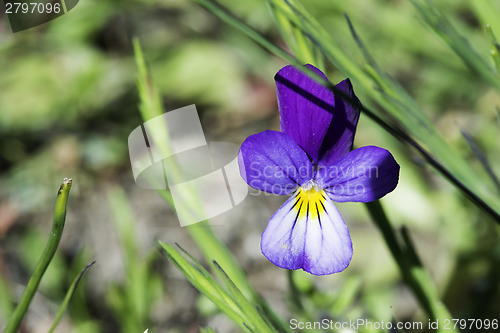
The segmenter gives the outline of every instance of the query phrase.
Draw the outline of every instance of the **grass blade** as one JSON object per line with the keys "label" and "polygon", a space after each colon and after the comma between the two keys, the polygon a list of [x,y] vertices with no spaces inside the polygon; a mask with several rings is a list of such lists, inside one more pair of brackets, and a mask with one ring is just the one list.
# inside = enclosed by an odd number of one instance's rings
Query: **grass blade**
{"label": "grass blade", "polygon": [[455,28],[444,14],[437,8],[432,0],[411,0],[411,1],[428,27],[440,37],[462,60],[467,66],[495,88],[500,90],[500,82],[495,72],[488,64],[474,49],[467,39],[460,34]]}
{"label": "grass blade", "polygon": [[83,270],[80,273],[74,280],[70,286],[62,303],[60,306],[55,318],[48,332],[49,333],[53,333],[60,321],[69,303],[69,302],[73,295],[79,283],[83,277],[86,272],[87,272],[96,261],[93,261],[85,266]]}
{"label": "grass blade", "polygon": [[490,24],[486,24],[486,29],[490,40],[491,48],[490,53],[495,64],[497,72],[497,76],[500,72],[500,44],[499,44],[493,31]]}
{"label": "grass blade", "polygon": [[159,245],[168,258],[182,273],[191,283],[196,288],[207,297],[237,324],[245,331],[254,331],[255,327],[253,323],[249,321],[245,314],[241,312],[240,306],[237,303],[224,289],[220,287],[213,277],[195,260],[193,264],[189,262],[181,255],[168,243],[158,242]]}
{"label": "grass blade", "polygon": [[491,179],[497,190],[500,194],[500,182],[489,162],[488,159],[474,139],[465,129],[461,128],[460,131],[465,140],[469,146],[471,150],[486,172]]}
{"label": "grass blade", "polygon": [[317,52],[317,49],[312,47],[310,40],[304,35],[302,31],[298,28],[278,9],[274,3],[268,1],[269,6],[274,16],[277,25],[286,43],[293,53],[299,62],[312,64],[316,67],[323,70],[326,68],[321,53]]}
{"label": "grass blade", "polygon": [[[383,237],[398,267],[403,278],[407,284],[412,290],[419,303],[428,314],[432,320],[438,320],[441,322],[446,319],[451,320],[452,318],[447,309],[441,301],[426,270],[422,267],[421,262],[406,230],[403,230],[403,236],[404,244],[400,244],[380,202],[375,201],[365,204],[369,213]],[[452,328],[448,331],[441,326],[437,332],[458,332]]]}
{"label": "grass blade", "polygon": [[256,324],[256,328],[258,332],[272,332],[274,331],[273,327],[268,325],[268,321],[264,320],[261,315],[256,309],[255,307],[250,304],[241,292],[230,278],[218,263],[214,259],[213,263],[219,275],[225,283],[229,290],[235,301],[240,307],[241,310]]}
{"label": "grass blade", "polygon": [[470,2],[477,16],[481,22],[483,26],[489,25],[492,33],[497,36],[500,36],[500,23],[498,19],[500,12],[498,7],[494,7],[493,0],[471,0]]}
{"label": "grass blade", "polygon": [[6,327],[4,333],[12,333],[17,332],[36,291],[44,274],[52,259],[58,247],[64,229],[66,214],[66,208],[72,183],[71,179],[65,178],[57,193],[54,216],[51,232],[46,246],[29,280],[25,290]]}

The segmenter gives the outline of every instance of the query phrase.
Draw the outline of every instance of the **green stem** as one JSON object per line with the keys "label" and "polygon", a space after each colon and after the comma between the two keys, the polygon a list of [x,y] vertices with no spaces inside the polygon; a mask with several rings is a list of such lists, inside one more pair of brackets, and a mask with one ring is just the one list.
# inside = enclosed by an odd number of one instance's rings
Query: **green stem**
{"label": "green stem", "polygon": [[304,312],[304,307],[302,303],[301,297],[301,293],[296,284],[295,283],[294,277],[295,271],[293,270],[288,270],[287,273],[288,282],[289,284],[290,298],[293,304],[299,312]]}
{"label": "green stem", "polygon": [[61,238],[64,227],[66,214],[66,207],[70,190],[71,188],[72,180],[65,178],[58,192],[55,206],[55,210],[52,228],[47,244],[43,253],[37,264],[22,296],[9,321],[5,329],[4,333],[14,333],[18,330],[35,293],[40,283],[41,279],[52,259],[56,251]]}
{"label": "green stem", "polygon": [[[399,242],[394,231],[391,226],[383,208],[379,201],[375,201],[366,204],[368,211],[381,233],[387,245],[399,268],[403,278],[414,294],[420,304],[432,320],[437,320],[441,321],[452,318],[446,307],[441,301],[437,292],[428,274],[422,265],[415,250],[408,233],[406,229],[402,230],[403,245]],[[457,332],[452,329],[445,332]],[[438,332],[442,332],[442,328],[438,328]]]}

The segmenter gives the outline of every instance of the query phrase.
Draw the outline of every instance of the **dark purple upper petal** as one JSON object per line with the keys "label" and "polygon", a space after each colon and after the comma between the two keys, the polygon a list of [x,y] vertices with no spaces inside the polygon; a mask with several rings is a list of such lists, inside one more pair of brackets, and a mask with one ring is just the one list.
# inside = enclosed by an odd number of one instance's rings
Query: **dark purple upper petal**
{"label": "dark purple upper petal", "polygon": [[[277,89],[278,104],[280,113],[280,123],[281,131],[287,134],[306,151],[315,164],[322,158],[332,162],[342,157],[352,149],[353,140],[360,112],[359,107],[360,103],[353,91],[352,84],[348,78],[335,86],[353,101],[346,100],[339,94],[335,95],[331,90],[317,82],[293,66],[289,65],[283,68],[276,74],[275,78]],[[318,69],[311,65],[306,65],[326,80],[326,76]]]}
{"label": "dark purple upper petal", "polygon": [[355,133],[360,113],[359,107],[360,103],[354,93],[352,85],[349,79],[345,79],[335,86],[335,87],[353,100],[351,102],[344,99],[338,94],[335,95],[335,107],[332,121],[323,141],[320,151],[321,159],[325,160],[326,164],[330,164],[338,160],[351,151],[352,149]]}
{"label": "dark purple upper petal", "polygon": [[330,198],[334,201],[341,202],[369,202],[379,199],[394,189],[398,183],[399,175],[399,166],[389,151],[375,146],[367,146],[356,149],[352,151],[336,162],[330,165],[320,164],[315,177],[316,183],[325,190]]}
{"label": "dark purple upper petal", "polygon": [[287,135],[280,132],[268,130],[248,137],[242,144],[238,157],[239,166],[241,175],[248,185],[256,189],[271,193],[283,195],[292,193],[298,187],[312,179],[313,173],[313,166],[304,150],[300,147]]}
{"label": "dark purple upper petal", "polygon": [[[319,161],[320,148],[333,116],[334,112],[335,98],[333,93],[327,88],[323,86],[293,66],[289,65],[281,69],[275,76],[278,104],[280,115],[280,122],[281,132],[285,133],[304,149],[314,162]],[[311,65],[306,65],[311,69],[315,71],[327,80],[326,76],[318,69]]]}

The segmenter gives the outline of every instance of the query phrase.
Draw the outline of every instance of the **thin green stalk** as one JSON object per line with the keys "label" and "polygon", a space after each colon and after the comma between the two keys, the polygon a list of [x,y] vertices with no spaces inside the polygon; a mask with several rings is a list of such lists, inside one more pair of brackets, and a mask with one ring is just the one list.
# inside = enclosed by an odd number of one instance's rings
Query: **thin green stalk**
{"label": "thin green stalk", "polygon": [[52,259],[58,247],[63,231],[65,222],[67,202],[72,183],[71,179],[65,178],[57,194],[53,223],[49,239],[42,255],[38,262],[22,296],[9,321],[5,329],[4,333],[14,333],[18,330],[35,293],[40,283],[41,279]]}
{"label": "thin green stalk", "polygon": [[[411,241],[407,230],[403,229],[402,236],[404,244],[399,242],[380,202],[375,201],[366,204],[367,209],[373,220],[380,231],[391,253],[394,258],[403,278],[414,294],[420,304],[432,320],[438,320],[441,322],[446,319],[452,320],[452,318],[446,307],[441,301],[435,288],[428,274],[424,268]],[[450,329],[445,332],[456,332],[456,330]],[[442,326],[437,332],[444,332]]]}
{"label": "thin green stalk", "polygon": [[293,270],[288,270],[287,272],[287,276],[289,287],[289,293],[292,304],[296,307],[299,312],[304,312],[304,305],[302,304],[301,293],[295,282],[294,277],[295,271]]}
{"label": "thin green stalk", "polygon": [[490,40],[491,48],[490,53],[493,60],[495,64],[497,72],[496,75],[498,76],[500,72],[500,45],[497,40],[492,28],[490,24],[486,24],[486,29],[488,36]]}
{"label": "thin green stalk", "polygon": [[92,261],[91,263],[87,264],[77,277],[75,278],[67,292],[63,301],[59,308],[59,309],[49,330],[48,333],[53,333],[60,321],[68,305],[70,300],[75,292],[76,288],[86,272],[96,261]]}
{"label": "thin green stalk", "polygon": [[63,13],[67,13],[67,7],[65,1],[66,0],[61,0],[62,7],[63,9]]}
{"label": "thin green stalk", "polygon": [[494,5],[493,0],[470,0],[471,6],[475,13],[477,18],[480,20],[482,26],[491,25],[492,32],[496,35],[500,37],[500,23],[498,19],[500,12],[498,9],[498,6]]}
{"label": "thin green stalk", "polygon": [[286,43],[298,60],[302,63],[309,63],[314,65],[318,68],[324,70],[324,63],[322,59],[322,55],[317,53],[315,49],[311,47],[310,42],[301,30],[294,26],[282,12],[275,7],[277,6],[268,0],[268,4],[275,18],[276,23]]}

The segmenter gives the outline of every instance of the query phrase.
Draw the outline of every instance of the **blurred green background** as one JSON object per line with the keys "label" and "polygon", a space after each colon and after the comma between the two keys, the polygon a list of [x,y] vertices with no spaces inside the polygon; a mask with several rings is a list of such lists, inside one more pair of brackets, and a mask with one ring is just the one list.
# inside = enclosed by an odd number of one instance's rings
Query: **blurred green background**
{"label": "blurred green background", "polygon": [[[78,289],[57,332],[144,332],[198,332],[200,326],[211,326],[219,332],[238,332],[234,325],[202,296],[159,253],[154,245],[155,238],[179,243],[196,257],[200,255],[186,231],[180,227],[174,211],[155,193],[135,186],[128,156],[127,137],[142,121],[138,110],[137,73],[132,46],[134,36],[140,40],[152,77],[160,92],[165,111],[196,103],[208,141],[242,142],[248,135],[267,129],[279,129],[273,75],[285,64],[190,0],[82,1],[70,12],[49,23],[13,35],[5,16],[0,16],[0,328],[12,310],[12,300],[18,299],[48,235],[56,191],[63,177],[74,178],[65,232],[58,254],[48,270],[27,317],[22,332],[46,332],[71,281],[88,261],[98,260]],[[380,0],[324,1],[314,0],[303,2],[351,58],[363,65],[363,57],[353,40],[342,13],[346,12],[381,67],[402,84],[450,144],[458,148],[476,169],[482,170],[460,130],[465,129],[476,141],[496,173],[500,175],[500,122],[495,107],[500,105],[500,93],[483,82],[423,23],[410,1]],[[396,228],[405,225],[411,230],[416,248],[450,311],[456,318],[497,318],[500,311],[500,247],[498,226],[430,168],[421,157],[362,115],[355,141],[356,146],[376,145],[389,149],[401,165],[400,184],[395,191],[382,200]],[[355,250],[352,263],[344,273],[319,278],[300,273],[294,276],[306,298],[305,306],[316,309],[318,318],[370,318],[374,320],[424,320],[423,314],[405,285],[382,239],[359,204],[339,204],[339,208],[351,232]],[[286,321],[294,315],[287,293],[286,273],[269,262],[259,253],[260,234],[284,198],[250,195],[241,206],[213,220],[214,230],[234,252],[254,286]],[[453,24],[486,57],[490,48],[485,30],[474,10],[473,1],[445,1],[437,3]],[[220,1],[275,43],[285,46],[265,1],[258,0],[234,2]],[[334,84],[345,77],[331,66],[327,74]],[[369,97],[357,92],[362,102]]]}

